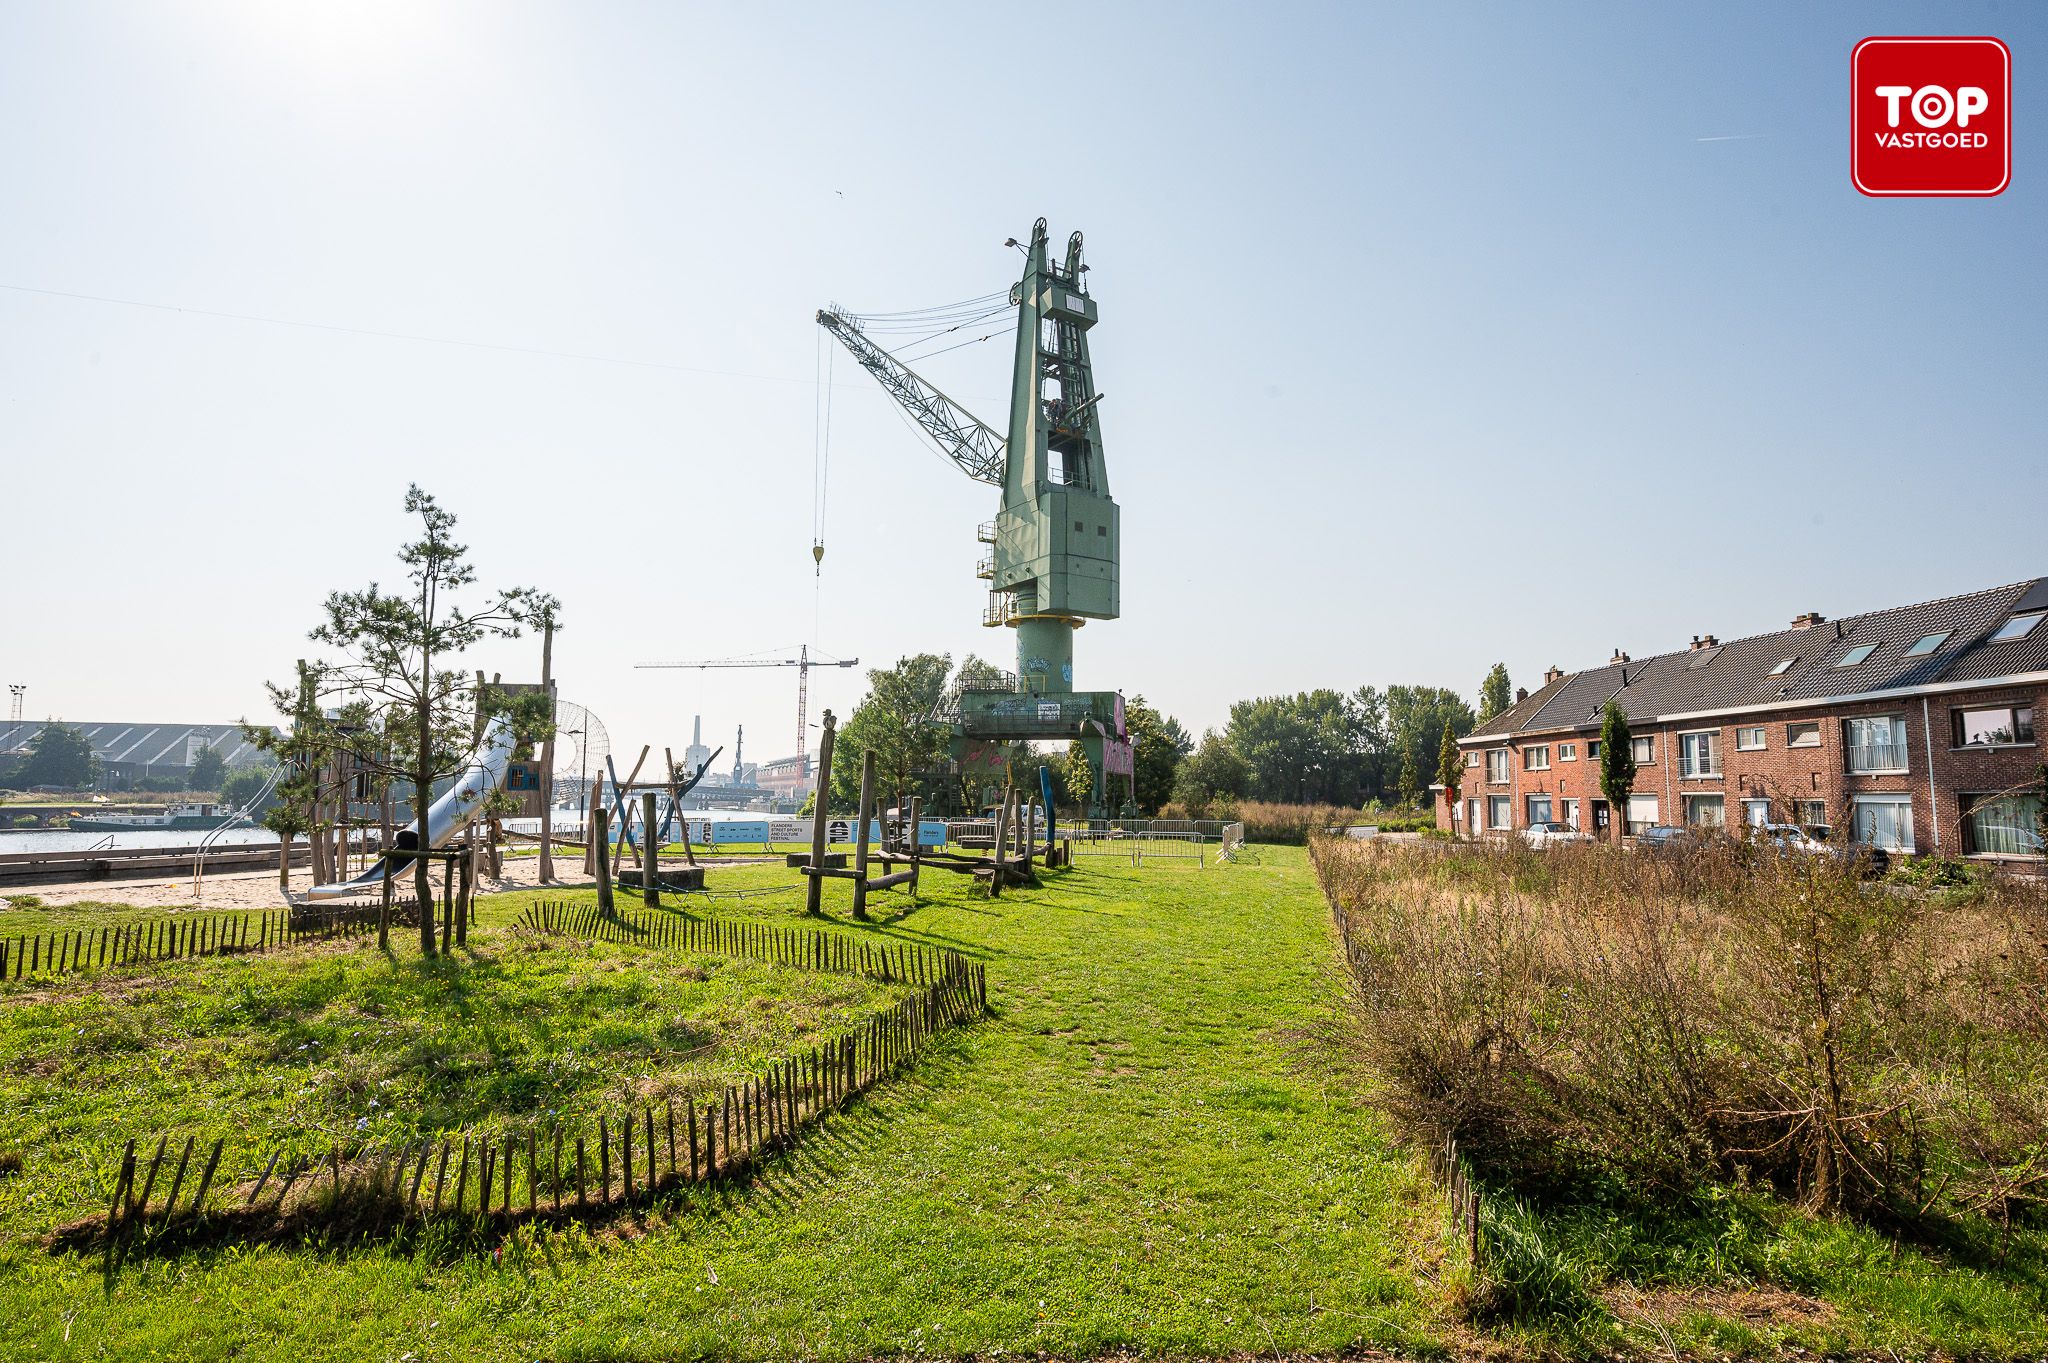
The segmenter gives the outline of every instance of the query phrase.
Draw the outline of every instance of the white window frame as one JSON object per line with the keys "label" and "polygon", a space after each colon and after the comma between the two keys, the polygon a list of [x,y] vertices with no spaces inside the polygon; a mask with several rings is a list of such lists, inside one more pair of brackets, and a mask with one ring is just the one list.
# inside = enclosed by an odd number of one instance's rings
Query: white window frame
{"label": "white window frame", "polygon": [[[1630,793],[1621,812],[1625,831],[1631,831],[1638,823],[1643,827],[1657,826],[1661,819],[1661,804],[1656,794],[1640,794]],[[1637,810],[1646,804],[1650,816],[1646,819],[1635,818]]]}
{"label": "white window frame", "polygon": [[1508,784],[1510,780],[1510,750],[1504,747],[1487,750],[1487,784]]}
{"label": "white window frame", "polygon": [[[1865,807],[1884,806],[1904,809],[1905,836],[1903,845],[1884,847],[1889,852],[1907,855],[1915,855],[1913,806],[1911,796],[1893,794],[1853,795],[1850,816],[1850,835],[1852,840],[1860,842],[1857,825],[1859,812]],[[1884,846],[1884,844],[1870,843],[1874,846]]]}
{"label": "white window frame", "polygon": [[[1817,722],[1795,722],[1786,724],[1786,748],[1819,748],[1823,746],[1823,740],[1821,736],[1821,725]],[[1795,731],[1806,730],[1811,731],[1811,741],[1805,741],[1795,735]]]}
{"label": "white window frame", "polygon": [[1464,755],[1464,766],[1468,769],[1478,769],[1481,765],[1481,753],[1477,750],[1467,750]]}
{"label": "white window frame", "polygon": [[[1656,765],[1656,735],[1642,735],[1631,737],[1631,750],[1635,755],[1635,760],[1638,765]],[[1643,755],[1646,750],[1648,755]]]}
{"label": "white window frame", "polygon": [[[1723,775],[1719,749],[1719,729],[1681,731],[1678,736],[1680,744],[1681,764],[1680,768],[1681,776],[1686,779],[1718,779]],[[1699,761],[1698,752],[1702,747],[1707,750],[1704,765]]]}
{"label": "white window frame", "polygon": [[1563,798],[1560,802],[1562,809],[1562,821],[1575,831],[1580,830],[1580,811],[1581,801],[1577,798]]}
{"label": "white window frame", "polygon": [[1557,759],[1561,762],[1578,760],[1577,751],[1577,744],[1573,742],[1562,742],[1557,745]]}
{"label": "white window frame", "polygon": [[[1984,751],[2003,748],[2032,747],[2037,744],[2039,731],[2039,717],[2031,703],[2011,702],[2003,704],[1973,705],[1957,705],[1951,707],[1950,735],[1952,751]],[[2019,731],[2018,711],[2030,711],[2030,726],[2034,731],[2033,736],[1994,742],[1980,742],[1958,741],[1957,729],[1961,726],[1961,716],[1968,714],[2002,711],[2007,715],[2009,730],[2017,735]]]}
{"label": "white window frame", "polygon": [[[1512,797],[1505,795],[1487,795],[1487,829],[1498,831],[1512,829]],[[1495,810],[1505,811],[1505,818],[1496,822]]]}
{"label": "white window frame", "polygon": [[[1681,812],[1684,826],[1715,829],[1726,829],[1726,800],[1721,792],[1693,792],[1684,794],[1681,798]],[[1719,821],[1714,823],[1701,823],[1694,818],[1694,809],[1705,802],[1712,802],[1718,806],[1721,812]]]}
{"label": "white window frame", "polygon": [[[1768,750],[1767,726],[1758,725],[1738,727],[1735,732],[1736,737],[1735,750],[1744,752]],[[1755,742],[1745,742],[1745,735],[1755,735]]]}
{"label": "white window frame", "polygon": [[1741,801],[1744,825],[1751,828],[1759,827],[1770,822],[1770,800],[1766,798],[1746,798]]}
{"label": "white window frame", "polygon": [[[1540,822],[1546,823],[1553,822],[1554,801],[1550,794],[1541,792],[1525,795],[1525,826],[1531,826]],[[1539,801],[1546,812],[1539,818],[1535,812]]]}
{"label": "white window frame", "polygon": [[[1902,714],[1845,717],[1842,721],[1845,770],[1851,775],[1905,774],[1910,769],[1907,748],[1907,725]],[[1870,726],[1882,722],[1888,726],[1890,742],[1873,743],[1867,738],[1859,743],[1851,736],[1860,730],[1867,734]],[[1892,750],[1896,750],[1896,763],[1891,765],[1870,765],[1866,754],[1882,749],[1888,757]]]}
{"label": "white window frame", "polygon": [[1550,769],[1550,746],[1545,744],[1528,746],[1522,749],[1524,766],[1524,771],[1546,771]]}

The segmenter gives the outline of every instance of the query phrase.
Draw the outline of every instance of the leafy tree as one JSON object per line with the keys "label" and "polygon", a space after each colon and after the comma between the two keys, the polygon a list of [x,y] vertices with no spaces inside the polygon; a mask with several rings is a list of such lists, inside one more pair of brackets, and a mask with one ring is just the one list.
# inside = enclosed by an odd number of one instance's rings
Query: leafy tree
{"label": "leafy tree", "polygon": [[[560,609],[554,599],[528,588],[504,589],[473,613],[457,604],[456,595],[476,581],[465,547],[453,539],[456,517],[416,485],[408,487],[403,510],[420,518],[421,536],[398,550],[412,587],[403,595],[385,594],[375,582],[362,592],[333,592],[325,604],[325,619],[309,636],[340,651],[348,661],[320,668],[314,678],[320,693],[357,701],[367,722],[339,730],[360,765],[386,777],[401,777],[411,785],[416,819],[422,820],[436,780],[458,773],[468,763],[476,717],[491,705],[465,673],[446,665],[486,637],[518,637],[525,622]],[[436,952],[430,862],[420,857],[413,864],[423,954]],[[294,694],[272,687],[281,709],[290,707]]]}
{"label": "leafy tree", "polygon": [[226,763],[221,753],[215,747],[207,746],[201,750],[192,763],[188,779],[190,790],[206,792],[219,791],[226,776]]}
{"label": "leafy tree", "polygon": [[[830,778],[833,809],[854,810],[858,798],[862,753],[873,751],[880,799],[886,794],[926,793],[912,790],[916,776],[939,766],[948,756],[952,730],[938,716],[948,689],[951,661],[949,655],[925,653],[899,659],[893,667],[869,670],[869,691],[838,729]],[[984,665],[971,657],[961,670]]]}
{"label": "leafy tree", "polygon": [[1437,755],[1437,780],[1444,788],[1448,811],[1454,820],[1460,801],[1463,767],[1463,759],[1451,726],[1445,726],[1441,731]]}
{"label": "leafy tree", "polygon": [[1076,806],[1085,810],[1093,792],[1095,775],[1086,747],[1077,740],[1069,744],[1058,771],[1069,800]]}
{"label": "leafy tree", "polygon": [[53,720],[42,725],[28,743],[29,754],[12,778],[25,786],[46,786],[68,789],[88,788],[96,782],[101,772],[101,764],[83,730]]}
{"label": "leafy tree", "polygon": [[1510,679],[1504,663],[1496,663],[1482,683],[1480,691],[1480,704],[1477,719],[1482,723],[1506,711],[1513,704]]}
{"label": "leafy tree", "polygon": [[1135,744],[1134,759],[1136,802],[1143,815],[1154,815],[1172,797],[1175,777],[1180,764],[1193,750],[1195,744],[1177,721],[1160,713],[1140,696],[1133,696],[1125,706],[1126,728]]}
{"label": "leafy tree", "polygon": [[1609,806],[1610,821],[1618,845],[1626,829],[1628,798],[1636,776],[1637,768],[1627,716],[1618,702],[1610,699],[1602,710],[1600,786]]}
{"label": "leafy tree", "polygon": [[256,800],[276,770],[273,766],[243,767],[228,774],[219,787],[219,796],[222,802],[247,810],[259,819],[275,802],[275,793],[258,808],[251,809],[252,802]]}
{"label": "leafy tree", "polygon": [[1354,804],[1359,800],[1364,785],[1366,741],[1362,714],[1352,700],[1326,688],[1291,696],[1265,697],[1233,704],[1226,733],[1231,746],[1252,770],[1251,793],[1262,800],[1304,803]]}
{"label": "leafy tree", "polygon": [[1218,799],[1237,800],[1250,791],[1254,777],[1252,768],[1224,736],[1209,730],[1195,751],[1178,767],[1173,794],[1173,801],[1199,817]]}
{"label": "leafy tree", "polygon": [[1384,699],[1386,735],[1396,752],[1414,755],[1418,787],[1426,782],[1419,774],[1428,770],[1431,759],[1441,751],[1444,733],[1460,738],[1472,730],[1476,721],[1469,705],[1454,691],[1439,687],[1394,685],[1387,689]]}

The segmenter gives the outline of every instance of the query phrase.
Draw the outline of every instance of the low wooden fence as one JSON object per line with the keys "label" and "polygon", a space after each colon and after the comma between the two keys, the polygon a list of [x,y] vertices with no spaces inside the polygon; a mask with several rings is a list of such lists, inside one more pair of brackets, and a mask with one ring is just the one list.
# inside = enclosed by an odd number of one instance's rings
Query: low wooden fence
{"label": "low wooden fence", "polygon": [[955,951],[939,951],[914,944],[861,943],[841,934],[805,928],[787,928],[756,922],[693,918],[666,912],[604,912],[592,905],[546,903],[530,905],[519,921],[532,930],[602,940],[750,957],[810,970],[861,975],[888,983],[937,984],[963,975],[985,1004],[985,969]]}
{"label": "low wooden fence", "polygon": [[[170,961],[200,956],[262,952],[312,941],[359,936],[377,929],[378,909],[375,905],[309,912],[284,909],[157,918],[138,923],[85,929],[70,929],[0,940],[0,979],[53,978],[86,970]],[[392,923],[401,921],[394,905]]]}
{"label": "low wooden fence", "polygon": [[[538,1121],[384,1146],[334,1141],[324,1157],[295,1159],[280,1171],[277,1153],[220,1199],[215,1185],[225,1142],[159,1137],[153,1154],[139,1154],[136,1140],[126,1142],[106,1214],[59,1231],[51,1243],[67,1249],[100,1244],[110,1261],[141,1230],[265,1233],[336,1219],[369,1233],[440,1217],[497,1229],[525,1220],[611,1214],[619,1208],[658,1201],[690,1186],[746,1177],[765,1154],[792,1146],[803,1132],[911,1062],[941,1032],[985,1012],[985,976],[956,953],[944,953],[929,984],[851,1031],[782,1059],[705,1101],[641,1103],[572,1128]],[[760,946],[766,939],[719,924],[726,939]],[[883,968],[899,972],[918,958],[899,955]]]}

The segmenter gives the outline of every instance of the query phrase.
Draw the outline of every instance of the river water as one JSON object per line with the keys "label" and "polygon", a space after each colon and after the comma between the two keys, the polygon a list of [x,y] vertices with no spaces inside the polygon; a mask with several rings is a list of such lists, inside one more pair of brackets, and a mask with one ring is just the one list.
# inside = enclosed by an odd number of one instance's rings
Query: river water
{"label": "river water", "polygon": [[[196,847],[209,836],[210,830],[141,829],[117,832],[72,832],[64,830],[0,831],[0,853],[84,851],[99,847],[131,848]],[[220,832],[214,839],[213,846],[272,846],[278,842],[276,834],[261,828],[238,828]]]}

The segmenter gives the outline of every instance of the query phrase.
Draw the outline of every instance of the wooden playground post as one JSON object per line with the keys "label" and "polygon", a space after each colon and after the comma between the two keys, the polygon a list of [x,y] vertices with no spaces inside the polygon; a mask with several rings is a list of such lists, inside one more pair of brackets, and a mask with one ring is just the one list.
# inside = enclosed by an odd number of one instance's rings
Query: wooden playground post
{"label": "wooden playground post", "polygon": [[911,877],[908,883],[913,901],[917,898],[919,882],[920,858],[921,798],[913,795],[908,802],[909,853],[911,869]]}
{"label": "wooden playground post", "polygon": [[1010,792],[1006,789],[996,815],[994,837],[992,873],[990,879],[990,897],[999,896],[1002,879],[1008,829],[1008,817],[1010,806]]}
{"label": "wooden playground post", "polygon": [[597,869],[595,829],[597,816],[601,809],[601,794],[602,778],[601,773],[592,783],[588,792],[588,805],[583,829],[585,846],[584,867],[585,874],[595,876]]}
{"label": "wooden playground post", "polygon": [[835,736],[835,718],[829,709],[824,712],[820,752],[820,770],[816,774],[813,798],[814,810],[811,863],[806,893],[806,913],[812,915],[822,914],[823,871],[825,862],[831,763]]}
{"label": "wooden playground post", "polygon": [[643,903],[650,907],[658,907],[660,903],[658,881],[659,836],[656,830],[656,814],[657,794],[651,790],[642,794],[642,822],[645,833],[646,851],[642,873]]}
{"label": "wooden playground post", "polygon": [[[1023,855],[1025,872],[1027,877],[1031,874],[1036,853],[1037,803],[1034,799],[1021,805],[1024,819],[1020,845]],[[1022,803],[1023,799],[1020,793],[1019,799]]]}
{"label": "wooden playground post", "polygon": [[384,871],[380,886],[379,935],[379,950],[389,950],[388,930],[394,895],[393,876],[396,869],[389,858],[394,842],[392,801],[387,779],[380,799],[380,857]]}
{"label": "wooden playground post", "polygon": [[593,809],[590,837],[596,866],[598,903],[600,911],[609,916],[613,911],[613,890],[609,838],[609,811],[598,803]]}
{"label": "wooden playground post", "polygon": [[671,796],[671,809],[678,823],[686,865],[693,867],[697,865],[692,846],[687,814],[681,804],[681,793],[671,749],[665,747],[664,752],[668,788]]}
{"label": "wooden playground post", "polygon": [[544,626],[541,686],[550,703],[548,736],[543,740],[540,757],[541,768],[539,785],[540,805],[540,844],[538,868],[538,879],[541,884],[551,883],[555,877],[551,844],[552,776],[554,761],[554,741],[553,724],[556,718],[555,694],[551,670],[553,623],[551,616]]}
{"label": "wooden playground post", "polygon": [[853,918],[863,921],[867,920],[866,902],[868,889],[867,877],[870,852],[870,826],[873,810],[874,754],[869,750],[862,753],[853,887]]}

